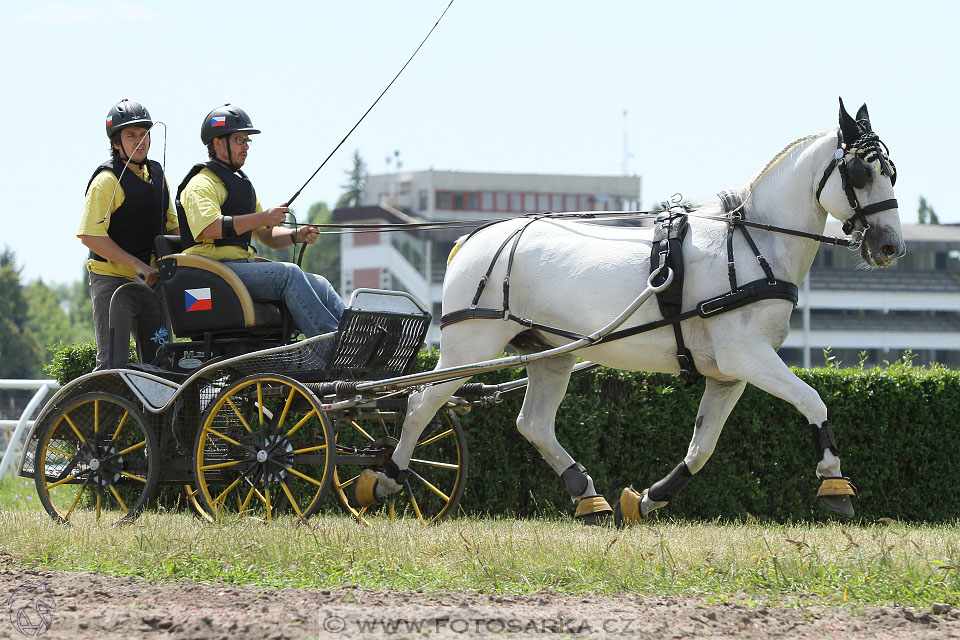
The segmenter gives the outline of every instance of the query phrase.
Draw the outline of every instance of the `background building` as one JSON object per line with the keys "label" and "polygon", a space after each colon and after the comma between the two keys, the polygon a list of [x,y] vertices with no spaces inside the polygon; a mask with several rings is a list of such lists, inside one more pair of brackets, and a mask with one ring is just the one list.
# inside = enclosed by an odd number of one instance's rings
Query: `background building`
{"label": "background building", "polygon": [[[640,178],[619,176],[577,176],[424,171],[370,176],[361,207],[335,210],[334,222],[386,222],[461,221],[465,226],[426,231],[344,234],[341,241],[341,291],[347,293],[358,287],[405,289],[429,306],[435,321],[427,337],[432,344],[438,343],[441,293],[446,260],[455,240],[482,221],[511,217],[530,211],[634,210],[640,208]],[[865,269],[858,252],[822,244],[807,280],[801,286],[800,302],[791,319],[791,332],[779,353],[789,365],[823,366],[825,347],[845,366],[857,366],[863,357],[868,367],[897,359],[906,349],[916,353],[916,365],[934,361],[960,369],[960,226],[904,224],[902,228],[908,254],[886,269]],[[830,222],[825,234],[843,236],[839,224]]]}
{"label": "background building", "polygon": [[485,221],[510,218],[529,212],[552,211],[593,211],[634,210],[639,208],[641,180],[636,176],[593,176],[475,173],[430,170],[426,171],[369,176],[361,206],[333,211],[333,222],[388,222],[459,221],[463,226],[425,231],[344,234],[341,238],[341,292],[348,293],[359,287],[388,288],[404,290],[414,295],[431,309],[434,320],[427,337],[431,344],[439,343],[439,322],[443,278],[447,259],[456,239]]}
{"label": "background building", "polygon": [[[858,252],[822,244],[807,280],[801,288],[800,302],[791,319],[791,332],[779,353],[788,364],[799,366],[823,366],[823,349],[828,347],[845,366],[857,366],[864,354],[868,367],[895,360],[907,349],[916,353],[915,364],[921,365],[933,361],[960,369],[960,226],[904,224],[902,228],[907,251],[905,256],[885,269],[865,269]],[[825,234],[843,236],[839,223],[828,223]]]}

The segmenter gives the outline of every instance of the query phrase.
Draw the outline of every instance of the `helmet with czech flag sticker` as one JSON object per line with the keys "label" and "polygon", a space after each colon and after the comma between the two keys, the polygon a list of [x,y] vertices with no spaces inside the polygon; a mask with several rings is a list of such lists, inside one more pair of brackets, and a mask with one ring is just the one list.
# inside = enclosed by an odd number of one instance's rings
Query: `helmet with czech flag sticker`
{"label": "helmet with czech flag sticker", "polygon": [[228,103],[214,109],[205,117],[201,129],[201,139],[204,145],[208,145],[215,138],[240,132],[251,134],[260,134],[260,130],[253,127],[251,119],[243,109]]}
{"label": "helmet with czech flag sticker", "polygon": [[110,109],[107,115],[106,122],[106,134],[112,139],[114,134],[127,127],[132,126],[140,126],[149,129],[153,124],[150,114],[144,106],[137,102],[124,98]]}

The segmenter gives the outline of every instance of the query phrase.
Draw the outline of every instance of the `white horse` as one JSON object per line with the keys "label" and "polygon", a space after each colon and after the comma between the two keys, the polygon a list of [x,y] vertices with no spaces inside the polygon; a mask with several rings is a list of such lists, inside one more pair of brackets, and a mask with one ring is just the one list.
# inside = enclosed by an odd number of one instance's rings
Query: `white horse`
{"label": "white horse", "polygon": [[[444,318],[458,320],[443,327],[438,370],[496,358],[509,342],[526,351],[571,343],[572,338],[551,333],[545,326],[587,335],[606,325],[634,299],[651,274],[652,229],[605,226],[552,217],[511,220],[485,227],[457,245],[447,270],[443,293]],[[840,128],[798,139],[777,154],[739,194],[742,204],[734,213],[749,222],[781,228],[750,228],[750,235],[779,282],[800,284],[808,273],[819,245],[815,239],[786,233],[784,229],[815,235],[822,235],[828,214],[845,222],[844,232],[853,234],[866,264],[883,268],[905,253],[893,190],[896,174],[885,148],[873,132],[865,104],[853,119],[840,103]],[[682,462],[661,480],[639,493],[629,487],[622,491],[616,511],[617,522],[635,523],[676,496],[711,456],[725,422],[748,382],[792,404],[806,417],[814,437],[817,475],[824,479],[818,495],[829,509],[852,516],[853,485],[843,475],[826,407],[817,392],[793,374],[776,353],[786,338],[793,302],[781,298],[759,299],[728,312],[687,318],[679,325],[697,370],[707,378],[688,451]],[[575,516],[591,523],[612,511],[586,472],[556,440],[554,418],[578,356],[612,368],[679,373],[677,341],[672,326],[665,326],[528,364],[529,384],[516,427],[560,476],[577,507]],[[731,231],[737,282],[768,281],[739,224],[731,225],[728,210],[716,199],[689,211],[689,228],[681,245],[686,277],[682,292],[682,310],[695,309],[699,303],[729,293],[727,235]],[[400,489],[414,446],[426,424],[465,380],[460,379],[430,386],[411,396],[399,443],[385,472],[368,471],[357,485],[355,501],[367,506]],[[636,326],[664,318],[652,300],[643,305],[624,326]],[[509,275],[509,311],[493,319],[468,312],[471,306],[502,311],[503,279]],[[475,301],[478,283],[490,268],[489,284]],[[541,328],[529,328],[506,315],[532,320]]]}

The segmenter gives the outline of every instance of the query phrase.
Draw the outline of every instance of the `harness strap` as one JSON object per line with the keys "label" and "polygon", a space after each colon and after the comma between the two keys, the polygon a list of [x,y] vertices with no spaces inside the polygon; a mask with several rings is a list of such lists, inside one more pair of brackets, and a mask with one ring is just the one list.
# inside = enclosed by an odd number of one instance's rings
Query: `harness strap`
{"label": "harness strap", "polygon": [[541,324],[525,318],[500,310],[488,308],[472,308],[458,311],[443,315],[441,319],[441,330],[452,324],[471,319],[504,319],[513,321],[529,328],[557,335],[574,340],[589,339],[589,337],[578,333]]}
{"label": "harness strap", "polygon": [[743,219],[740,210],[743,205],[743,201],[738,194],[732,191],[722,191],[719,194],[723,207],[729,218],[726,239],[728,278],[730,283],[731,291],[737,290],[737,282],[733,246],[733,236],[736,222]]}
{"label": "harness strap", "polygon": [[774,283],[761,279],[746,284],[736,290],[699,303],[696,307],[672,318],[660,320],[613,332],[602,338],[598,343],[605,343],[664,327],[670,324],[677,323],[697,316],[707,318],[731,311],[756,301],[768,299],[782,299],[790,302],[795,306],[799,299],[798,287],[792,283],[781,281]]}
{"label": "harness strap", "polygon": [[[686,212],[678,213],[675,208],[671,208],[657,217],[651,254],[650,269],[653,274],[663,265],[673,272],[673,280],[668,288],[656,294],[657,302],[664,319],[673,319],[681,313],[684,270],[682,251],[682,243],[688,228]],[[695,366],[692,354],[685,344],[681,325],[677,322],[672,322],[674,335],[677,346],[677,358],[681,376],[686,382],[692,382],[701,377]],[[662,270],[664,278],[667,270]],[[659,284],[653,280],[654,285]]]}

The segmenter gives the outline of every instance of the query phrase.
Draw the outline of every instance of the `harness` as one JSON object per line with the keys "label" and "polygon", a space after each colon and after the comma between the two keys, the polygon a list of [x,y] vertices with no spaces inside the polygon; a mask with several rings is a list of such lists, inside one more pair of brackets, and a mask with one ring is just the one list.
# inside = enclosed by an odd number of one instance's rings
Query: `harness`
{"label": "harness", "polygon": [[[651,258],[651,274],[660,268],[663,275],[650,280],[652,285],[664,284],[668,267],[673,273],[673,280],[665,290],[656,294],[663,319],[616,331],[600,337],[593,337],[537,323],[513,314],[509,306],[509,282],[516,250],[522,235],[537,220],[556,215],[547,213],[533,215],[521,226],[509,234],[500,245],[479,285],[469,308],[441,315],[441,328],[469,319],[497,319],[510,320],[529,328],[575,340],[587,340],[593,345],[611,342],[673,324],[681,376],[688,381],[700,376],[692,357],[684,342],[680,323],[694,317],[709,318],[761,300],[774,299],[787,300],[795,307],[799,299],[797,284],[778,280],[747,229],[756,228],[856,248],[869,228],[867,216],[899,207],[896,199],[889,199],[861,207],[855,189],[863,188],[871,174],[865,163],[880,159],[881,173],[896,182],[896,170],[884,145],[865,121],[860,123],[860,136],[849,145],[844,144],[842,130],[838,132],[837,151],[823,173],[816,192],[816,202],[820,204],[820,196],[834,168],[840,173],[843,189],[854,214],[843,222],[843,230],[852,240],[836,238],[745,220],[744,201],[737,191],[723,191],[719,195],[726,216],[693,215],[702,218],[725,221],[727,225],[726,240],[729,292],[698,302],[693,309],[681,313],[683,272],[682,244],[688,229],[688,208],[678,205],[670,206],[656,218]],[[765,278],[738,285],[733,245],[735,232],[739,229],[764,273]],[[479,300],[501,254],[512,242],[503,283],[503,306],[499,309],[477,307]],[[482,225],[468,235],[464,243],[479,231],[499,222]],[[854,155],[850,161],[845,158],[848,151]]]}
{"label": "harness", "polygon": [[[797,286],[789,282],[777,281],[770,267],[743,225],[737,223],[742,220],[743,203],[738,194],[726,190],[720,196],[728,216],[727,248],[728,252],[728,273],[730,280],[731,292],[699,302],[694,309],[681,313],[683,264],[681,244],[688,229],[687,210],[681,207],[671,207],[657,218],[651,262],[651,273],[664,264],[674,271],[673,281],[665,291],[656,295],[663,319],[616,331],[602,337],[593,339],[586,335],[537,323],[513,314],[509,307],[509,283],[515,252],[523,233],[535,222],[550,215],[540,214],[533,216],[504,239],[481,280],[469,308],[445,314],[441,318],[441,328],[469,319],[501,319],[510,320],[529,328],[575,340],[588,340],[593,344],[606,343],[667,326],[673,325],[678,348],[678,363],[684,380],[694,380],[700,376],[696,368],[691,354],[684,344],[680,322],[695,317],[707,318],[736,309],[753,302],[766,299],[785,299],[796,305],[799,299]],[[733,251],[733,234],[736,227],[741,230],[767,277],[741,286],[737,285]],[[508,245],[512,245],[508,254],[507,270],[503,282],[503,305],[502,309],[482,308],[477,306],[489,278],[500,256]],[[650,284],[662,284],[666,276],[666,269],[660,269],[663,275]]]}

